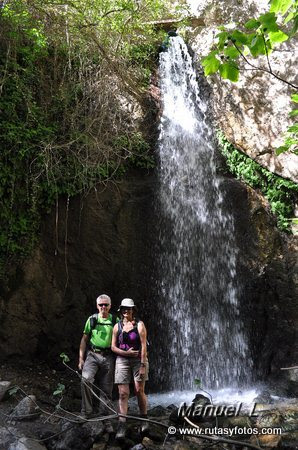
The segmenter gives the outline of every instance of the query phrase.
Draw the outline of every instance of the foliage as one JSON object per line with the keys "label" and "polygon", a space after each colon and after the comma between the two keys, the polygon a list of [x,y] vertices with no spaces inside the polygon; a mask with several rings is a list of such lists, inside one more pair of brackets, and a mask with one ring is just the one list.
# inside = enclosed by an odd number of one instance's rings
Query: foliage
{"label": "foliage", "polygon": [[54,392],[53,393],[54,397],[56,395],[62,395],[65,391],[65,385],[60,383],[59,382]]}
{"label": "foliage", "polygon": [[62,357],[62,362],[65,363],[69,362],[70,360],[68,356],[63,352],[59,355],[60,357],[61,359]]}
{"label": "foliage", "polygon": [[13,386],[15,387],[10,388],[8,391],[9,396],[15,396],[15,394],[21,389],[17,386]]}
{"label": "foliage", "polygon": [[[298,26],[298,0],[271,0],[270,5],[270,11],[255,18],[250,19],[240,29],[229,26],[223,26],[219,28],[219,32],[216,37],[217,41],[213,48],[206,57],[202,58],[202,64],[204,68],[204,72],[206,76],[219,72],[222,78],[234,82],[238,82],[240,71],[248,67],[253,70],[259,70],[267,73],[297,90],[298,87],[288,81],[285,74],[284,78],[272,70],[269,57],[272,51],[279,45],[293,36],[297,32]],[[277,155],[288,150],[298,154],[297,123],[288,128],[284,145],[277,149]],[[266,66],[257,66],[251,62],[250,58],[254,59],[264,55],[266,62]],[[297,109],[290,113],[291,117],[297,117]],[[297,94],[293,94],[292,100],[297,102]]]}
{"label": "foliage", "polygon": [[142,98],[152,63],[155,57],[155,44],[160,38],[151,25],[142,22],[152,20],[165,9],[164,0],[154,0],[135,2],[131,0],[84,1],[76,0],[62,3],[48,0],[11,0],[2,7],[0,18],[0,110],[1,114],[0,141],[1,147],[0,170],[1,227],[0,236],[0,278],[5,276],[7,263],[15,263],[30,254],[37,241],[41,215],[48,211],[61,194],[68,197],[91,190],[97,183],[113,177],[122,176],[130,165],[149,169],[154,165],[149,146],[136,128],[132,114],[126,105]]}
{"label": "foliage", "polygon": [[282,178],[265,169],[246,155],[239,151],[228,142],[220,131],[218,137],[219,146],[222,153],[225,156],[227,165],[231,173],[239,179],[244,181],[250,186],[261,191],[269,202],[273,213],[277,216],[277,223],[279,228],[284,231],[290,231],[290,227],[292,223],[295,205],[295,200],[297,200],[298,189],[298,185],[291,181]]}

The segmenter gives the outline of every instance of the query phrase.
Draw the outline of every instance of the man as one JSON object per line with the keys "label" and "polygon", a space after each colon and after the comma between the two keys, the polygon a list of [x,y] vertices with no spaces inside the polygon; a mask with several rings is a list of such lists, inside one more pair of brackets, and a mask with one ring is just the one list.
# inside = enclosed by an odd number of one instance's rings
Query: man
{"label": "man", "polygon": [[[111,307],[111,300],[109,296],[102,294],[96,300],[98,314],[95,314],[87,319],[80,344],[79,353],[79,362],[78,366],[82,373],[82,381],[81,385],[82,397],[82,406],[81,413],[82,417],[87,418],[91,416],[93,411],[92,400],[92,394],[87,383],[93,383],[98,370],[100,376],[99,385],[100,389],[104,392],[109,400],[111,400],[113,386],[114,368],[114,355],[111,349],[111,344],[113,328],[115,324],[116,320],[109,312]],[[110,421],[105,421],[105,429],[108,433],[112,433],[113,429]],[[88,342],[90,347],[87,353],[86,361],[84,359]],[[107,415],[112,411],[106,410]]]}

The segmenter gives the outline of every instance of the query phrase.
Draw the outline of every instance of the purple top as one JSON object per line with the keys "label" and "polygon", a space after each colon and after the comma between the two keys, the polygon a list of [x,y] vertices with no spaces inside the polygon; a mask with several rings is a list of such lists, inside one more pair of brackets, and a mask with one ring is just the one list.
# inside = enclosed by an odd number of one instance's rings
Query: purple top
{"label": "purple top", "polygon": [[123,330],[123,324],[122,322],[118,322],[118,326],[117,347],[120,349],[126,351],[130,348],[132,348],[135,350],[140,350],[141,346],[140,336],[138,331],[137,324],[131,330],[127,332]]}

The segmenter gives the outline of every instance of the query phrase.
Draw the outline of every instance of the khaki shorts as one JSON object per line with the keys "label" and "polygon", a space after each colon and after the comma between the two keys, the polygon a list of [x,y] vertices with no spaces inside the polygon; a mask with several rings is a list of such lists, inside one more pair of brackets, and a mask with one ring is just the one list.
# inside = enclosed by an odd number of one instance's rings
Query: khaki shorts
{"label": "khaki shorts", "polygon": [[140,358],[127,357],[117,356],[116,360],[115,373],[115,384],[128,384],[132,382],[132,374],[135,381],[140,382],[148,380],[149,364],[147,360],[145,363],[146,364],[145,371],[145,376],[140,376],[139,371],[141,362]]}

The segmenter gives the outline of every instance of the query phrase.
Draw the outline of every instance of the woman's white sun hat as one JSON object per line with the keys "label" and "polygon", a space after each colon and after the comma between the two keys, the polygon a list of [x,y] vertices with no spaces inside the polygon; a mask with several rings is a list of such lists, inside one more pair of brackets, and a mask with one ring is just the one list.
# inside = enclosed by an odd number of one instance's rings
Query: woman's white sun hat
{"label": "woman's white sun hat", "polygon": [[119,312],[122,307],[126,307],[135,308],[135,305],[133,300],[129,298],[124,298],[121,302],[120,306],[118,310]]}

